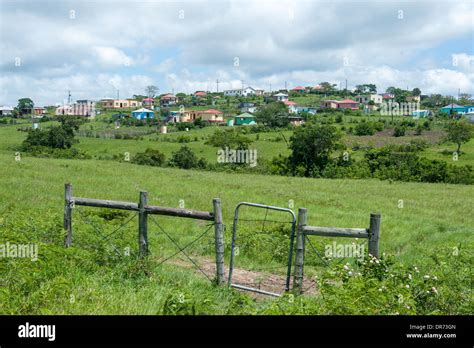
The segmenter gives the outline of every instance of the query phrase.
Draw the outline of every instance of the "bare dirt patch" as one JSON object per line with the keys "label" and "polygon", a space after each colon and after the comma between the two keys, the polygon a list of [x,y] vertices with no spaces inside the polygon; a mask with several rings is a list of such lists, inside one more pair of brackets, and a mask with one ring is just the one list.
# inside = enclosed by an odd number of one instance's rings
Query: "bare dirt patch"
{"label": "bare dirt patch", "polygon": [[[285,289],[286,277],[285,275],[268,272],[252,271],[239,268],[234,268],[232,278],[233,283],[266,291],[279,294],[283,294]],[[199,264],[199,268],[211,279],[213,279],[215,275],[215,261],[197,257],[193,257],[193,260]],[[316,282],[312,279],[305,279],[303,283],[303,293],[309,295],[313,295],[317,293]],[[186,257],[180,257],[169,261],[169,262],[181,267],[192,268],[197,268]],[[252,295],[257,298],[269,298],[267,296],[246,291],[245,292]],[[292,287],[293,279],[291,277],[290,286],[290,290]],[[228,274],[228,269],[226,269],[226,277]]]}

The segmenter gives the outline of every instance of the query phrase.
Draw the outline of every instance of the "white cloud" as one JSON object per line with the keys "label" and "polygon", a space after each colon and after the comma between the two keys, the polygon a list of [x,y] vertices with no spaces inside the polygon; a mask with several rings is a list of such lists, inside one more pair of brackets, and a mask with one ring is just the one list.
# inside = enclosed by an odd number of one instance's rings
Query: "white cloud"
{"label": "white cloud", "polygon": [[[141,94],[144,87],[137,85],[151,83],[158,85],[160,89],[191,92],[196,89],[215,89],[215,78],[220,80],[219,89],[240,87],[241,82],[268,89],[271,83],[273,89],[282,88],[286,79],[289,86],[312,85],[325,80],[339,84],[347,78],[350,85],[373,82],[382,88],[392,85],[401,87],[418,86],[425,92],[454,93],[460,88],[472,93],[472,43],[465,39],[466,47],[456,47],[456,51],[425,55],[428,49],[431,53],[446,42],[458,40],[472,33],[472,1],[433,2],[391,1],[263,1],[193,1],[177,2],[155,1],[87,1],[77,2],[53,0],[47,2],[3,1],[0,16],[0,60],[1,82],[0,103],[13,103],[21,96],[30,95],[44,103],[53,103],[66,92],[63,84],[70,84],[78,95],[82,93],[98,98],[120,89],[123,97],[127,88],[122,86],[131,81]],[[23,59],[21,68],[14,67],[15,56]],[[444,63],[456,56],[458,66]],[[94,85],[102,74],[107,81]],[[240,67],[234,67],[234,57],[239,57]],[[90,85],[74,84],[81,78]],[[75,10],[75,18],[71,19],[68,12]],[[54,86],[48,96],[48,84]],[[404,18],[397,18],[401,9]]]}

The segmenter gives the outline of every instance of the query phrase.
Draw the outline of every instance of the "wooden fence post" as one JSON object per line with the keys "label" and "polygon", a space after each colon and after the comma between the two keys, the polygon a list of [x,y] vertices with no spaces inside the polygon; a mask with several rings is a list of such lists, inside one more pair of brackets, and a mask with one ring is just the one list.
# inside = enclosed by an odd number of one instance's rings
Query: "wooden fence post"
{"label": "wooden fence post", "polygon": [[139,209],[139,256],[146,256],[148,252],[148,243],[147,230],[148,223],[147,219],[148,213],[146,212],[144,207],[148,204],[148,197],[147,192],[140,191],[140,194],[138,207]]}
{"label": "wooden fence post", "polygon": [[73,206],[72,197],[72,184],[66,182],[65,187],[65,192],[64,215],[64,228],[67,232],[67,234],[65,238],[65,246],[67,247],[71,246],[72,242],[72,204]]}
{"label": "wooden fence post", "polygon": [[307,208],[298,208],[297,231],[296,244],[295,267],[293,285],[293,290],[296,294],[300,294],[302,291],[303,283],[304,261],[305,237],[304,230],[303,230],[307,223]]}
{"label": "wooden fence post", "polygon": [[216,262],[216,278],[217,284],[222,285],[225,281],[224,258],[224,228],[222,216],[222,211],[221,202],[219,198],[213,198],[213,208],[215,228],[215,240]]}
{"label": "wooden fence post", "polygon": [[377,258],[379,258],[379,244],[380,232],[381,214],[379,213],[371,213],[370,216],[369,238],[368,243],[368,250],[369,254]]}

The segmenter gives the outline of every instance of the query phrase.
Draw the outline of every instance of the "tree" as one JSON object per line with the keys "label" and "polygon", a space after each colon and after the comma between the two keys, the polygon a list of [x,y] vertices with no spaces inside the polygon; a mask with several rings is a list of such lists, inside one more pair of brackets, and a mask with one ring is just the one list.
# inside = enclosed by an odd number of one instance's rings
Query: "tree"
{"label": "tree", "polygon": [[376,93],[376,85],[374,84],[363,84],[361,85],[356,85],[356,89],[355,92],[359,94],[370,93]]}
{"label": "tree", "polygon": [[17,109],[19,110],[19,114],[21,115],[26,114],[31,114],[34,107],[34,102],[29,98],[22,98],[18,100],[18,101]]}
{"label": "tree", "polygon": [[421,94],[421,90],[418,88],[414,88],[412,91],[412,96],[420,96]]}
{"label": "tree", "polygon": [[249,144],[251,144],[252,140],[244,135],[240,134],[240,132],[234,128],[224,130],[218,129],[209,138],[206,142],[206,144],[224,149],[227,147],[230,148],[234,148],[239,150],[243,150],[248,148]]}
{"label": "tree", "polygon": [[269,128],[286,127],[289,123],[289,114],[288,109],[284,103],[278,102],[270,103],[264,106],[260,107],[255,114],[257,121],[262,123],[266,126],[271,127]]}
{"label": "tree", "polygon": [[198,159],[192,150],[188,146],[184,145],[178,151],[173,153],[171,158],[169,162],[170,166],[177,167],[183,169],[199,168],[203,168],[207,165],[204,159]]}
{"label": "tree", "polygon": [[324,92],[331,92],[335,90],[336,84],[331,84],[328,82],[321,82],[319,84]]}
{"label": "tree", "polygon": [[333,151],[341,147],[340,143],[341,135],[334,126],[327,125],[308,124],[298,128],[290,138],[290,148],[292,152],[290,156],[290,164],[294,173],[298,171],[298,167],[302,167],[304,171],[304,176],[314,176],[314,174],[320,173],[331,161],[331,155]]}
{"label": "tree", "polygon": [[158,150],[148,148],[144,151],[146,152],[137,153],[134,157],[132,161],[134,163],[141,165],[158,166],[162,166],[165,162],[166,158],[165,155]]}
{"label": "tree", "polygon": [[147,86],[145,90],[146,90],[146,95],[150,98],[154,98],[158,92],[159,90],[159,88],[153,85],[148,85],[150,86]]}
{"label": "tree", "polygon": [[453,121],[447,125],[446,129],[447,133],[446,140],[454,143],[458,146],[456,152],[459,156],[462,143],[466,143],[472,138],[472,128],[467,122],[463,121]]}

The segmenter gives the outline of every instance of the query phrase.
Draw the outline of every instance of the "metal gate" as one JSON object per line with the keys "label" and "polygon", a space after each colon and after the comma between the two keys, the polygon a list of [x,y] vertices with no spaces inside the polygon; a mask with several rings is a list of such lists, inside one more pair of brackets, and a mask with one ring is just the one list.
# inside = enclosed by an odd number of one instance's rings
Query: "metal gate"
{"label": "metal gate", "polygon": [[292,209],[247,202],[239,202],[236,207],[234,215],[232,237],[231,254],[228,281],[228,285],[238,289],[255,292],[261,294],[279,297],[282,295],[271,292],[255,288],[232,283],[232,277],[234,265],[235,245],[237,234],[237,229],[239,218],[239,210],[241,206],[247,206],[270,210],[280,211],[289,213],[291,216],[291,229],[289,250],[288,253],[287,270],[285,287],[285,291],[289,291],[290,287],[291,272],[293,253],[293,248],[295,235],[296,217]]}

